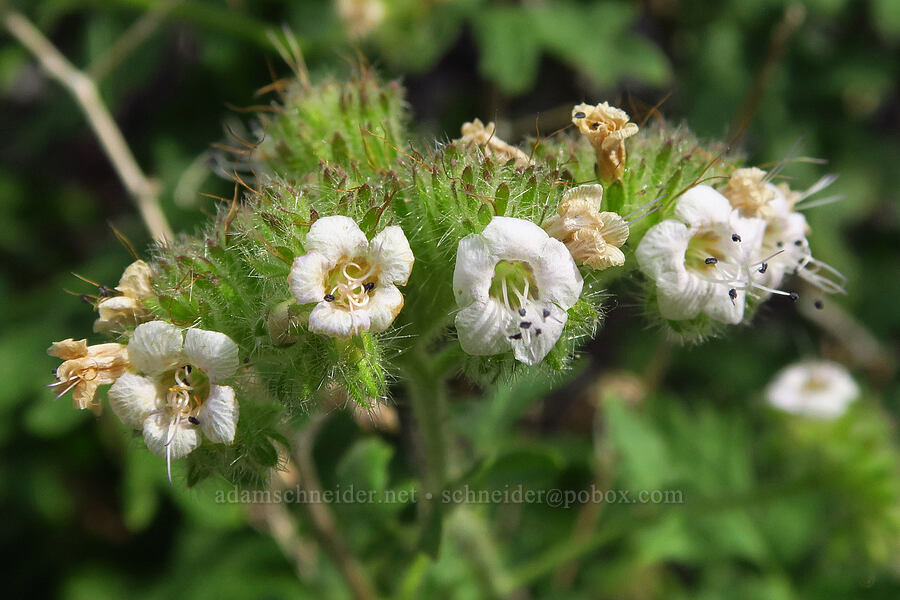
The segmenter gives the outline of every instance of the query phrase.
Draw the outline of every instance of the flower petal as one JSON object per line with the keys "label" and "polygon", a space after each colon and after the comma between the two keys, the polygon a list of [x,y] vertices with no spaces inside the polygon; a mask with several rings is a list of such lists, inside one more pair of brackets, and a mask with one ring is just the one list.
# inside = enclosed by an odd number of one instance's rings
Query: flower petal
{"label": "flower petal", "polygon": [[295,258],[291,268],[288,280],[291,291],[299,304],[316,303],[322,301],[326,293],[325,284],[329,271],[334,265],[326,256],[315,250]]}
{"label": "flower petal", "polygon": [[540,259],[545,243],[549,236],[543,229],[534,223],[523,219],[508,217],[493,217],[482,233],[492,254],[500,260],[509,260],[524,261],[534,265]]}
{"label": "flower petal", "polygon": [[454,295],[459,306],[466,306],[475,301],[486,301],[498,259],[493,256],[485,238],[477,234],[471,234],[460,240],[458,247],[453,282]]}
{"label": "flower petal", "polygon": [[374,332],[379,332],[388,329],[398,315],[404,304],[404,299],[402,293],[393,285],[389,284],[383,286],[377,287],[371,294],[369,302],[366,308],[370,321],[370,329]]}
{"label": "flower petal", "polygon": [[371,241],[369,247],[370,256],[377,264],[380,269],[379,284],[383,285],[389,283],[400,285],[406,284],[410,275],[414,261],[414,257],[408,241],[402,229],[398,226],[389,226],[376,235]]}
{"label": "flower petal", "polygon": [[154,291],[151,283],[152,275],[152,271],[147,263],[141,260],[134,262],[125,269],[116,289],[126,295],[135,298],[146,298],[154,295]]}
{"label": "flower petal", "polygon": [[128,346],[129,358],[136,369],[150,376],[158,375],[177,366],[182,361],[182,353],[183,337],[181,331],[172,324],[162,321],[153,321],[139,325],[136,329]]}
{"label": "flower petal", "polygon": [[[726,285],[713,285],[711,294],[708,297],[703,311],[711,318],[718,321],[729,324],[738,324],[743,320],[746,297],[744,290],[734,288],[730,288]],[[734,289],[734,298],[729,294],[730,289]]]}
{"label": "flower petal", "polygon": [[698,185],[685,192],[677,201],[674,213],[677,218],[693,228],[709,226],[715,223],[727,222],[733,210],[731,205],[726,197],[708,185]]}
{"label": "flower petal", "polygon": [[52,343],[51,347],[47,351],[48,355],[57,357],[63,360],[71,360],[86,356],[88,353],[87,339],[77,340],[69,338],[64,340]]}
{"label": "flower petal", "polygon": [[705,306],[713,288],[720,289],[727,295],[727,290],[722,286],[718,286],[692,275],[685,270],[663,273],[657,280],[657,303],[662,317],[671,320],[679,320],[690,319],[698,316]]}
{"label": "flower petal", "polygon": [[311,311],[309,318],[309,330],[315,333],[336,337],[349,337],[370,329],[370,321],[367,309],[359,309],[352,312],[348,310],[334,306],[334,303],[322,302]]}
{"label": "flower petal", "polygon": [[148,448],[155,454],[161,457],[166,458],[166,445],[169,444],[171,451],[171,458],[175,460],[187,455],[199,446],[201,442],[200,430],[187,419],[183,419],[174,427],[174,431],[169,430],[172,422],[166,411],[158,411],[147,417],[143,424],[143,437]]}
{"label": "flower petal", "polygon": [[554,303],[566,310],[574,305],[580,296],[583,286],[583,280],[572,256],[563,242],[553,238],[546,238],[537,260],[531,262],[541,301]]}
{"label": "flower petal", "polygon": [[125,295],[107,298],[100,301],[97,306],[99,317],[94,323],[93,330],[98,333],[109,332],[117,330],[122,330],[124,326],[137,324],[149,314],[145,306],[136,299]]}
{"label": "flower petal", "polygon": [[208,398],[204,401],[198,417],[201,430],[208,440],[214,443],[231,444],[234,440],[239,414],[239,406],[236,400],[233,388],[226,386],[211,385]]}
{"label": "flower petal", "polygon": [[152,379],[131,373],[125,373],[113,384],[108,393],[108,399],[112,411],[124,424],[135,429],[141,429],[146,418],[160,407],[165,400],[162,392]]}
{"label": "flower petal", "polygon": [[669,219],[655,225],[648,230],[639,244],[635,254],[640,268],[643,272],[652,278],[658,280],[663,273],[684,270],[685,253],[693,233],[686,225],[677,220]]}
{"label": "flower petal", "polygon": [[517,327],[512,314],[497,302],[489,301],[472,303],[457,314],[455,321],[460,344],[463,350],[470,355],[493,355],[508,351],[511,347],[508,336],[517,333]]}
{"label": "flower petal", "polygon": [[326,257],[330,262],[335,263],[342,257],[351,259],[364,253],[368,246],[368,240],[355,222],[350,217],[338,215],[319,218],[314,222],[306,236],[305,247],[307,251],[317,251]]}
{"label": "flower petal", "polygon": [[521,321],[518,325],[521,338],[514,339],[510,338],[515,358],[522,363],[529,365],[535,365],[542,361],[559,340],[568,316],[566,311],[552,305],[547,307],[548,315],[544,310],[542,306],[529,302],[526,306],[526,314],[537,315],[533,320],[527,321],[530,325],[526,328],[521,327]]}
{"label": "flower petal", "polygon": [[239,352],[237,344],[229,337],[223,333],[193,328],[188,330],[185,335],[184,356],[186,361],[206,372],[210,380],[215,383],[227,378],[234,374],[239,365]]}

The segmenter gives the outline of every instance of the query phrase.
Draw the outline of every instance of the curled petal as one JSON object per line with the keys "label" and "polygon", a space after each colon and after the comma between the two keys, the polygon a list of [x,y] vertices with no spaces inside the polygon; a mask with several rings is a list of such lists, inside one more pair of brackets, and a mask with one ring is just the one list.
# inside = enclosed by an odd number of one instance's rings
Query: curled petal
{"label": "curled petal", "polygon": [[234,441],[239,414],[239,406],[235,397],[234,390],[228,386],[211,385],[209,396],[203,404],[198,417],[201,430],[208,440],[214,443],[230,444]]}
{"label": "curled petal", "polygon": [[239,366],[239,352],[237,344],[229,337],[223,333],[192,328],[185,333],[184,356],[189,363],[205,371],[212,382],[218,382],[233,375]]}
{"label": "curled petal", "polygon": [[182,419],[176,422],[171,420],[166,411],[160,411],[152,414],[146,418],[143,424],[143,435],[146,446],[156,455],[165,458],[167,453],[167,444],[170,448],[171,459],[175,460],[187,455],[199,446],[201,442],[200,430],[187,419]]}
{"label": "curled petal", "polygon": [[568,308],[576,303],[583,289],[583,280],[571,254],[565,244],[556,239],[547,237],[544,241],[537,259],[531,263],[540,292],[542,300]]}
{"label": "curled petal", "polygon": [[380,268],[379,283],[383,285],[389,283],[399,285],[405,285],[410,275],[414,261],[414,257],[408,241],[402,229],[398,226],[389,226],[376,235],[371,242],[369,248],[370,255]]}
{"label": "curled petal", "polygon": [[311,332],[336,337],[349,337],[369,329],[370,321],[367,309],[354,310],[351,314],[350,311],[338,308],[327,302],[321,302],[311,312],[309,318],[309,328]]}
{"label": "curled petal", "polygon": [[498,259],[493,256],[486,240],[480,235],[472,234],[465,237],[459,242],[454,273],[453,286],[455,299],[459,306],[466,306],[476,301],[483,301],[487,299],[496,264]]}
{"label": "curled petal", "polygon": [[54,356],[64,360],[71,360],[86,356],[88,353],[87,339],[77,340],[70,338],[57,342],[53,342],[51,346],[47,351],[50,356]]}
{"label": "curled petal", "polygon": [[683,270],[685,253],[693,233],[686,225],[676,220],[668,219],[650,228],[643,237],[636,251],[636,257],[641,270],[653,279],[658,279],[663,273]]}
{"label": "curled petal", "polygon": [[711,187],[706,185],[698,185],[689,189],[678,199],[675,209],[675,216],[684,223],[691,227],[695,228],[711,226],[715,224],[728,222],[733,209],[727,198]]}
{"label": "curled petal", "polygon": [[716,286],[685,271],[664,273],[657,281],[657,301],[660,313],[665,319],[676,320],[690,319],[696,317],[704,308],[711,293],[720,289],[728,299],[727,292],[722,286]]}
{"label": "curled petal", "polygon": [[330,262],[335,263],[343,257],[352,258],[363,254],[368,246],[368,241],[354,220],[346,216],[336,215],[321,218],[314,222],[306,236],[305,247],[307,251],[317,251],[326,257]]}
{"label": "curled petal", "polygon": [[152,321],[137,326],[128,347],[128,355],[134,367],[146,375],[155,376],[176,367],[182,361],[182,353],[183,337],[181,331],[172,324],[162,321]]}
{"label": "curled petal", "polygon": [[164,403],[164,394],[150,378],[144,377],[131,373],[125,373],[117,380],[109,390],[108,397],[111,409],[116,416],[126,425],[135,429],[141,429],[146,418]]}
{"label": "curled petal", "polygon": [[375,289],[366,308],[370,322],[371,331],[378,332],[388,329],[395,319],[401,310],[404,304],[404,298],[400,291],[393,285],[386,285]]}
{"label": "curled petal", "polygon": [[558,341],[568,317],[567,312],[556,306],[547,307],[548,314],[544,315],[544,307],[532,304],[526,304],[527,314],[536,315],[528,328],[519,327],[518,333],[521,337],[509,338],[516,360],[528,365],[535,365],[542,361]]}
{"label": "curled petal", "polygon": [[455,318],[455,322],[460,344],[463,350],[469,355],[493,355],[508,351],[511,347],[508,336],[517,332],[516,324],[512,316],[497,303],[492,301],[474,303],[460,311]]}
{"label": "curled petal", "polygon": [[325,284],[329,271],[334,265],[326,256],[315,250],[295,258],[289,274],[289,285],[292,293],[299,304],[304,304],[321,302],[326,293]]}
{"label": "curled petal", "polygon": [[501,260],[524,261],[530,263],[535,263],[539,261],[546,241],[549,237],[547,233],[537,225],[527,220],[508,217],[494,217],[481,234],[487,242],[492,254]]}

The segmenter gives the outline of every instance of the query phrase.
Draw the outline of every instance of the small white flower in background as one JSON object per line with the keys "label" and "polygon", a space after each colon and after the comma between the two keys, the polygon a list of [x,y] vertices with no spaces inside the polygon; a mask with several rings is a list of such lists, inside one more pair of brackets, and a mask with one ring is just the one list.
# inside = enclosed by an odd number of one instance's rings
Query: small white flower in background
{"label": "small white flower in background", "polygon": [[344,26],[353,38],[364,38],[370,35],[383,21],[386,15],[386,8],[382,0],[335,0],[336,10]]}
{"label": "small white flower in background", "polygon": [[846,369],[840,364],[822,360],[797,363],[787,367],[778,373],[765,390],[766,400],[774,407],[795,414],[824,419],[834,419],[844,414],[850,403],[857,399],[859,392],[858,386]]}
{"label": "small white flower in background", "polygon": [[115,289],[121,294],[101,299],[98,304],[99,317],[94,324],[94,332],[101,332],[120,331],[127,327],[132,327],[153,318],[153,313],[143,304],[144,300],[155,295],[151,282],[152,272],[148,264],[139,259],[127,267]]}
{"label": "small white flower in background", "polygon": [[399,226],[388,226],[369,241],[354,221],[346,216],[330,216],[318,219],[311,227],[307,235],[305,245],[308,253],[295,259],[289,277],[289,285],[298,303],[303,304],[317,303],[309,317],[309,328],[312,332],[337,337],[348,337],[367,331],[381,332],[387,329],[403,307],[404,299],[396,285],[405,285],[413,267],[414,257],[404,233]]}
{"label": "small white flower in background", "polygon": [[563,243],[551,237],[533,222],[515,218],[494,217],[481,234],[471,234],[462,239],[459,244],[453,280],[454,296],[461,309],[455,320],[460,343],[464,351],[473,355],[495,355],[512,350],[516,359],[528,365],[538,364],[558,341],[568,316],[566,311],[578,301],[584,283],[571,255]]}
{"label": "small white flower in background", "polygon": [[563,242],[569,250],[575,260],[598,270],[624,265],[625,256],[620,248],[626,241],[630,232],[628,224],[623,217],[613,212],[600,212],[603,190],[601,185],[583,185],[568,190],[564,195],[558,207],[557,214],[548,219],[543,226],[549,235]]}
{"label": "small white flower in background", "polygon": [[835,176],[826,176],[804,193],[791,191],[786,184],[774,185],[770,182],[771,174],[757,168],[735,169],[722,192],[741,216],[761,218],[767,222],[763,238],[763,254],[767,259],[754,278],[768,288],[778,288],[787,273],[795,274],[827,293],[844,293],[845,278],[835,269],[813,257],[807,238],[810,229],[805,217],[799,210],[815,205],[811,203],[804,207],[801,202],[829,185],[835,180]]}
{"label": "small white flower in background", "polygon": [[191,328],[184,334],[174,325],[161,321],[153,321],[137,326],[128,345],[128,354],[135,370],[143,374],[125,373],[115,382],[108,394],[111,408],[124,424],[142,430],[146,445],[155,454],[166,458],[169,478],[171,484],[171,462],[188,454],[201,444],[201,433],[212,443],[232,444],[240,412],[233,388],[219,383],[234,375],[239,365],[238,346],[224,333]]}
{"label": "small white flower in background", "polygon": [[647,232],[637,248],[636,255],[641,270],[656,282],[659,309],[662,316],[670,320],[692,319],[703,313],[720,322],[736,324],[743,320],[747,290],[756,287],[751,274],[758,265],[766,223],[763,219],[741,217],[734,211],[726,198],[709,186],[701,185],[690,189],[678,199],[675,209],[675,219],[666,220],[654,226]]}
{"label": "small white flower in background", "polygon": [[572,110],[572,121],[589,141],[594,148],[601,177],[605,182],[612,182],[621,178],[624,172],[626,159],[625,139],[634,135],[639,131],[638,125],[631,122],[628,114],[623,110],[610,106],[606,101],[595,106],[588,104],[578,104]]}
{"label": "small white flower in background", "polygon": [[515,161],[516,166],[523,167],[532,163],[531,159],[526,153],[496,136],[496,126],[494,122],[490,122],[485,126],[481,120],[476,118],[471,122],[464,123],[461,128],[462,137],[457,140],[467,147],[477,146],[481,148],[486,155],[504,160],[511,160]]}
{"label": "small white flower in background", "polygon": [[93,400],[99,386],[112,384],[125,373],[130,364],[125,346],[117,343],[110,343],[88,346],[86,340],[76,340],[69,338],[62,341],[54,342],[47,353],[65,361],[55,370],[57,381],[49,385],[59,391],[57,399],[72,389],[74,406],[79,409],[89,409],[96,414],[100,414],[102,407],[100,403]]}

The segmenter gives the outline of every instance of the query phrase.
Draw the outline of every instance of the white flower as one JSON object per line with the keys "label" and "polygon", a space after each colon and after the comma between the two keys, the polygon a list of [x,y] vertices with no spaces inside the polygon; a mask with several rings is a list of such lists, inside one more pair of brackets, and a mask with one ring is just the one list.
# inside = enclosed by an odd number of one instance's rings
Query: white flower
{"label": "white flower", "polygon": [[473,355],[492,355],[512,350],[516,359],[528,365],[539,363],[558,341],[567,318],[567,310],[575,304],[581,294],[583,281],[571,255],[564,244],[530,221],[505,217],[494,217],[481,234],[471,234],[459,242],[453,285],[455,298],[461,309],[455,321],[462,350]]}
{"label": "white flower", "polygon": [[152,313],[144,304],[144,300],[155,295],[151,282],[152,272],[148,264],[139,259],[127,267],[122,276],[116,289],[121,294],[101,299],[97,305],[99,317],[94,324],[94,332],[105,332],[116,331],[145,322],[153,317]]}
{"label": "white flower", "polygon": [[153,321],[137,326],[128,346],[128,354],[134,368],[144,374],[124,373],[109,390],[110,409],[127,425],[142,430],[145,443],[152,452],[167,459],[167,469],[171,483],[171,462],[188,454],[201,444],[201,433],[212,443],[231,444],[234,440],[239,410],[233,388],[219,384],[234,374],[239,364],[237,345],[225,334],[193,328],[184,334],[175,326],[163,321]]}
{"label": "white flower", "polygon": [[796,414],[824,419],[833,419],[843,415],[847,408],[859,395],[859,388],[854,380],[842,365],[829,361],[819,360],[804,362],[792,365],[779,372],[767,387],[765,394],[768,402],[779,409]]}
{"label": "white flower", "polygon": [[778,186],[772,185],[768,172],[755,168],[735,169],[722,192],[742,217],[761,218],[767,223],[762,242],[762,255],[768,258],[760,265],[759,274],[754,276],[764,287],[775,288],[780,286],[785,275],[789,273],[798,275],[824,292],[833,293],[843,293],[844,277],[830,266],[814,258],[807,239],[810,229],[805,216],[797,210],[804,208],[798,203],[829,185],[835,180],[834,176],[825,176],[804,193],[793,192],[784,183]]}
{"label": "white flower", "polygon": [[593,146],[597,159],[601,177],[604,181],[611,182],[621,178],[624,172],[626,159],[625,140],[639,132],[638,125],[631,122],[627,112],[603,102],[595,106],[587,104],[576,105],[572,110],[572,121]]}
{"label": "white flower", "polygon": [[309,331],[336,337],[348,337],[364,331],[384,331],[389,327],[403,307],[404,299],[396,285],[406,285],[415,259],[401,227],[390,225],[369,241],[354,221],[346,216],[329,216],[317,220],[310,228],[305,244],[308,253],[295,259],[289,275],[289,286],[299,304],[317,303],[309,317]]}
{"label": "white flower", "polygon": [[655,281],[657,288],[658,304],[661,315],[668,320],[692,319],[702,313],[717,321],[736,325],[743,320],[746,294],[749,289],[756,286],[751,275],[758,263],[766,223],[763,219],[741,217],[734,211],[726,198],[709,186],[701,185],[690,189],[680,197],[675,208],[675,219],[666,220],[654,226],[647,232],[637,248],[636,255],[641,270]]}

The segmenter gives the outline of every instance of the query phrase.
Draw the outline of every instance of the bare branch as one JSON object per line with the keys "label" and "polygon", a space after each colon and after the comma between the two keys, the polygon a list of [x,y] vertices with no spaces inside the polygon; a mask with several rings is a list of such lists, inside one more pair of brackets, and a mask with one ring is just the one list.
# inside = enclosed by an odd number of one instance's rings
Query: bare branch
{"label": "bare branch", "polygon": [[45,36],[23,15],[15,11],[8,11],[3,14],[4,26],[17,40],[37,58],[45,71],[67,89],[76,101],[83,112],[122,182],[135,201],[140,214],[152,236],[160,243],[172,238],[172,233],[158,200],[158,185],[146,177],[138,165],[120,130],[102,100],[96,85],[93,80],[73,66]]}

